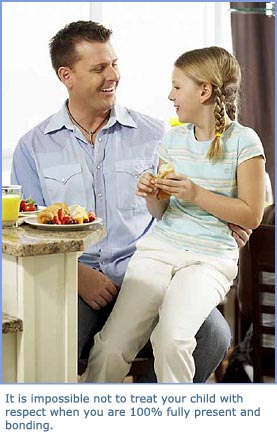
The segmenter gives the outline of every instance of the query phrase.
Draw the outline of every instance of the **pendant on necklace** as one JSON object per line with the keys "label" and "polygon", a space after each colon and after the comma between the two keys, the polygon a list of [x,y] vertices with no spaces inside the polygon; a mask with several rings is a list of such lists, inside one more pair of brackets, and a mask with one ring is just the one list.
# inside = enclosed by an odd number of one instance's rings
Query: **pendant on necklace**
{"label": "pendant on necklace", "polygon": [[93,145],[92,139],[94,134],[94,133],[95,132],[89,131],[90,140],[89,140],[91,145]]}

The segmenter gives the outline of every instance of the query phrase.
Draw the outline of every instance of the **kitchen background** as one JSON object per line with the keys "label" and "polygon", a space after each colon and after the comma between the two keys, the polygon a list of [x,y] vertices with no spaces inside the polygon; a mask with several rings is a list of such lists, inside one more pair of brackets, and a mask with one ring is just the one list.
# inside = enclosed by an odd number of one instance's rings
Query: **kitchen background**
{"label": "kitchen background", "polygon": [[[170,89],[172,65],[180,54],[191,49],[212,45],[220,45],[233,52],[240,62],[243,74],[242,101],[240,119],[241,123],[254,128],[260,136],[264,145],[267,157],[268,187],[272,186],[274,191],[274,176],[275,172],[274,159],[274,89],[275,81],[274,60],[275,22],[274,16],[275,3],[251,2],[60,2],[2,2],[2,180],[4,184],[9,182],[12,153],[20,137],[30,129],[51,114],[57,111],[66,97],[65,87],[59,82],[51,65],[48,50],[48,43],[52,36],[66,24],[72,21],[91,19],[102,23],[113,30],[113,44],[118,54],[121,73],[121,80],[118,90],[118,102],[139,111],[167,120],[176,116],[172,104],[166,99]],[[273,199],[270,193],[266,202],[271,203]]]}
{"label": "kitchen background", "polygon": [[[272,10],[274,3],[248,2],[233,3],[225,2],[19,2],[2,2],[2,184],[9,182],[12,153],[20,137],[45,118],[59,109],[67,95],[65,87],[59,82],[51,65],[48,49],[48,43],[52,36],[68,22],[91,19],[102,23],[113,30],[112,42],[118,54],[121,73],[121,81],[118,90],[118,102],[142,112],[167,120],[176,116],[172,104],[166,99],[170,89],[172,65],[180,54],[191,49],[212,45],[219,45],[234,53],[241,65],[243,74],[243,87],[240,122],[257,130],[265,147],[268,174],[267,187],[268,192],[267,203],[272,204],[274,193],[275,153],[274,142],[275,115],[274,111],[275,67],[274,59],[275,25]],[[229,305],[225,307],[225,315],[232,327],[234,320],[234,309],[230,298]],[[238,8],[248,8],[247,12],[238,12]],[[256,8],[263,8],[260,13]]]}

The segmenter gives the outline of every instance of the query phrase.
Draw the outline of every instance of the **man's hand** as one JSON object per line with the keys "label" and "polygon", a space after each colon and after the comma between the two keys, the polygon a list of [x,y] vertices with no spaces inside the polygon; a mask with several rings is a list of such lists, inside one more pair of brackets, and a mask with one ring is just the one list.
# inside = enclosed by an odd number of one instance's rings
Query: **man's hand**
{"label": "man's hand", "polygon": [[78,293],[83,300],[94,310],[98,310],[103,307],[104,307],[116,297],[118,293],[118,288],[110,279],[100,272],[81,263],[78,263]]}
{"label": "man's hand", "polygon": [[154,178],[152,174],[148,173],[143,173],[138,180],[136,194],[138,196],[146,198],[156,198],[157,192],[157,188],[156,190],[153,183],[154,179]]}
{"label": "man's hand", "polygon": [[242,248],[248,242],[249,238],[252,233],[252,230],[248,229],[244,229],[237,225],[229,223],[228,225],[229,227],[232,231],[232,236],[234,237],[239,248]]}

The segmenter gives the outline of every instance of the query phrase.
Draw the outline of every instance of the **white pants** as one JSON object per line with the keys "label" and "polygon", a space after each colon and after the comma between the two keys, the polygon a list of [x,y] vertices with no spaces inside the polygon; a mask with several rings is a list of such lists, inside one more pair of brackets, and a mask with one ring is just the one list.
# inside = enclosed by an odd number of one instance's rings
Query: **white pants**
{"label": "white pants", "polygon": [[204,321],[210,313],[224,298],[237,274],[237,260],[207,256],[173,248],[160,242],[150,236],[146,236],[138,243],[136,251],[130,262],[118,297],[111,314],[101,332],[95,336],[95,344],[90,353],[86,382],[121,382],[128,373],[132,362],[140,350],[150,338],[152,344],[155,361],[155,370],[158,382],[192,382],[195,368],[192,354],[196,346],[195,335]]}

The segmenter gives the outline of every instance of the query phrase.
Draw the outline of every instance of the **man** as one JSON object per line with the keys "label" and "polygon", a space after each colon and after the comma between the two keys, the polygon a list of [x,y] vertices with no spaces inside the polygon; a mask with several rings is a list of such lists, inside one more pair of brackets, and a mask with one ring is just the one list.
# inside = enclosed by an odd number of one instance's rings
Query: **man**
{"label": "man", "polygon": [[[94,335],[103,325],[117,296],[129,259],[135,250],[136,241],[151,227],[153,220],[148,213],[144,200],[135,196],[136,182],[139,175],[146,171],[155,172],[157,164],[157,149],[164,131],[164,123],[116,104],[116,91],[120,78],[116,54],[110,42],[111,31],[96,23],[80,21],[70,24],[56,34],[49,43],[52,64],[60,81],[67,87],[68,99],[59,112],[49,117],[21,138],[14,153],[11,179],[13,183],[21,184],[25,196],[31,195],[39,205],[46,205],[61,201],[70,204],[78,204],[95,211],[97,216],[102,218],[107,230],[107,237],[99,243],[91,247],[80,258],[78,275],[79,315],[78,352],[80,359],[91,343]],[[195,351],[196,369],[195,382],[205,381],[225,355],[230,341],[229,326],[216,309],[205,322],[197,335],[198,346]]]}

